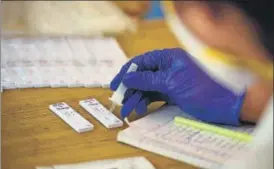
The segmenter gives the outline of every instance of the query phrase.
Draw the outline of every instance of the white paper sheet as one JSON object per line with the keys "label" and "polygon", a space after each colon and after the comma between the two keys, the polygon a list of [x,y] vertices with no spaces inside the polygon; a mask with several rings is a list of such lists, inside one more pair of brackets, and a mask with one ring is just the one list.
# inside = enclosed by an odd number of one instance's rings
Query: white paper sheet
{"label": "white paper sheet", "polygon": [[[246,148],[247,144],[243,142],[222,136],[184,126],[176,127],[173,121],[175,116],[182,116],[191,118],[191,117],[182,112],[178,107],[172,106],[165,106],[158,111],[141,119],[131,123],[130,127],[120,132],[117,137],[118,141],[149,151],[171,158],[191,164],[196,166],[210,169],[217,168],[226,160],[239,150]],[[246,126],[244,127],[240,127],[234,130],[243,130],[252,132],[255,126]]]}
{"label": "white paper sheet", "polygon": [[131,158],[112,159],[105,160],[101,160],[89,162],[80,163],[74,164],[70,164],[56,165],[48,167],[36,167],[36,169],[155,169],[153,166],[146,158],[142,157],[129,157]]}

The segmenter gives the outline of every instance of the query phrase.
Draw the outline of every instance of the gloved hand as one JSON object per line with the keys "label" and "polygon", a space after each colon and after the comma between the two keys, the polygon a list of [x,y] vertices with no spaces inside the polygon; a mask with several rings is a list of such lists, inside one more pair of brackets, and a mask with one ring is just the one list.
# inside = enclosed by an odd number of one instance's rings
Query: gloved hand
{"label": "gloved hand", "polygon": [[[181,110],[197,118],[206,122],[234,125],[240,125],[240,113],[244,98],[245,93],[238,95],[233,93],[228,89],[217,82],[201,69],[196,60],[183,50],[179,48],[158,50],[145,53],[134,58],[124,65],[120,71],[116,76],[111,83],[111,89],[115,91],[122,81],[128,89],[125,94],[121,111],[121,115],[123,118],[127,116],[135,109],[137,114],[141,114],[147,112],[147,107],[151,102],[158,101],[165,101],[169,104],[175,104],[180,107]],[[138,71],[125,74],[127,70],[132,62],[138,65]]]}

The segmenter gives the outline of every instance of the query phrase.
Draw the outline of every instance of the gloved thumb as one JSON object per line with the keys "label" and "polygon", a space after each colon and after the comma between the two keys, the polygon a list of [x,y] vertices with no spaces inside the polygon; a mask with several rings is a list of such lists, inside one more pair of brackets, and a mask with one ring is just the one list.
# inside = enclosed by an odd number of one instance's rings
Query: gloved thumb
{"label": "gloved thumb", "polygon": [[126,87],[132,89],[146,91],[154,91],[164,93],[166,93],[167,89],[165,84],[168,73],[169,72],[163,71],[158,71],[154,72],[150,71],[144,71],[142,72],[131,72],[125,75],[123,79],[123,82]]}

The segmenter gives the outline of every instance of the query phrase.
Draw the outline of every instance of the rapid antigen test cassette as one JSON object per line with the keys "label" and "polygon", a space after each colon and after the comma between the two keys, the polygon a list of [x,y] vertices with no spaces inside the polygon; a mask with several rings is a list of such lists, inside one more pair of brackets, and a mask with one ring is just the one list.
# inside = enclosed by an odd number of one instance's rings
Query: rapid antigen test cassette
{"label": "rapid antigen test cassette", "polygon": [[70,126],[77,132],[80,133],[93,130],[94,126],[88,121],[84,118],[77,112],[67,104],[64,102],[60,102],[62,103],[58,103],[50,105],[49,108],[52,111],[64,121]]}
{"label": "rapid antigen test cassette", "polygon": [[83,100],[79,102],[80,105],[101,123],[107,128],[113,128],[120,127],[123,125],[123,121],[122,121],[118,118],[111,112],[108,110],[101,104],[95,99],[94,98],[90,98],[90,99]]}

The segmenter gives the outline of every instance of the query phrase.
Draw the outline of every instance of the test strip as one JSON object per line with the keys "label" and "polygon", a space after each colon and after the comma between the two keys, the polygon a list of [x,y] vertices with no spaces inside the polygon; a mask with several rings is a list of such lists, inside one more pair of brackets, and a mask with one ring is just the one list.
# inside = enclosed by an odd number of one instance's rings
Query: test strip
{"label": "test strip", "polygon": [[48,84],[48,87],[50,87],[54,86],[59,87],[58,83],[57,78],[54,73],[55,72],[52,72],[50,67],[46,67],[40,66],[39,68],[39,72],[41,75],[42,77],[43,75],[43,82],[44,84]]}
{"label": "test strip", "polygon": [[30,88],[34,87],[34,85],[30,79],[28,78],[30,77],[27,73],[24,67],[15,67],[13,68],[14,70],[18,75],[21,79],[20,87],[18,83],[18,86],[21,88]]}
{"label": "test strip", "polygon": [[72,67],[67,67],[66,72],[67,70],[67,73],[71,76],[72,82],[73,83],[68,84],[68,87],[83,87],[84,85],[83,79],[85,78],[81,72],[79,71],[79,67],[75,67],[71,66]]}
{"label": "test strip", "polygon": [[52,89],[53,88],[64,87],[68,87],[68,83],[65,81],[66,77],[65,79],[65,75],[62,71],[61,73],[62,69],[60,68],[54,67],[50,67],[48,68],[49,74],[51,79],[50,80]]}
{"label": "test strip", "polygon": [[11,68],[7,68],[5,69],[8,76],[14,83],[16,86],[16,87],[21,88],[25,88],[26,86],[26,85],[23,80],[22,77],[20,77],[18,73],[14,67],[9,67]]}
{"label": "test strip", "polygon": [[5,69],[1,68],[1,85],[3,89],[16,89],[16,86],[12,79],[11,79]]}
{"label": "test strip", "polygon": [[94,69],[93,69],[90,67],[80,67],[79,70],[86,78],[84,82],[84,87],[88,88],[93,87],[101,87],[101,85],[100,80],[97,80],[102,78],[103,77],[99,74],[98,70]]}
{"label": "test strip", "polygon": [[75,82],[72,78],[70,73],[69,73],[67,68],[69,67],[60,66],[60,67],[54,69],[58,72],[57,75],[58,80],[60,80],[60,83],[64,84],[60,87],[78,87]]}
{"label": "test strip", "polygon": [[80,133],[89,131],[93,130],[94,126],[88,121],[84,118],[72,108],[67,104],[64,102],[60,102],[62,103],[58,103],[50,105],[49,108],[52,111],[64,121],[70,126],[77,132]]}
{"label": "test strip", "polygon": [[46,81],[44,81],[42,76],[44,75],[42,74],[41,74],[38,68],[36,67],[26,67],[25,70],[27,72],[28,76],[32,77],[31,78],[32,84],[33,82],[34,87],[39,88],[44,87],[48,87],[51,85],[49,85],[50,83]]}
{"label": "test strip", "polygon": [[87,111],[93,116],[101,123],[107,128],[115,128],[123,126],[123,121],[121,120],[117,117],[111,112],[107,109],[95,99],[93,98],[89,99],[88,99],[80,101],[79,104]]}

